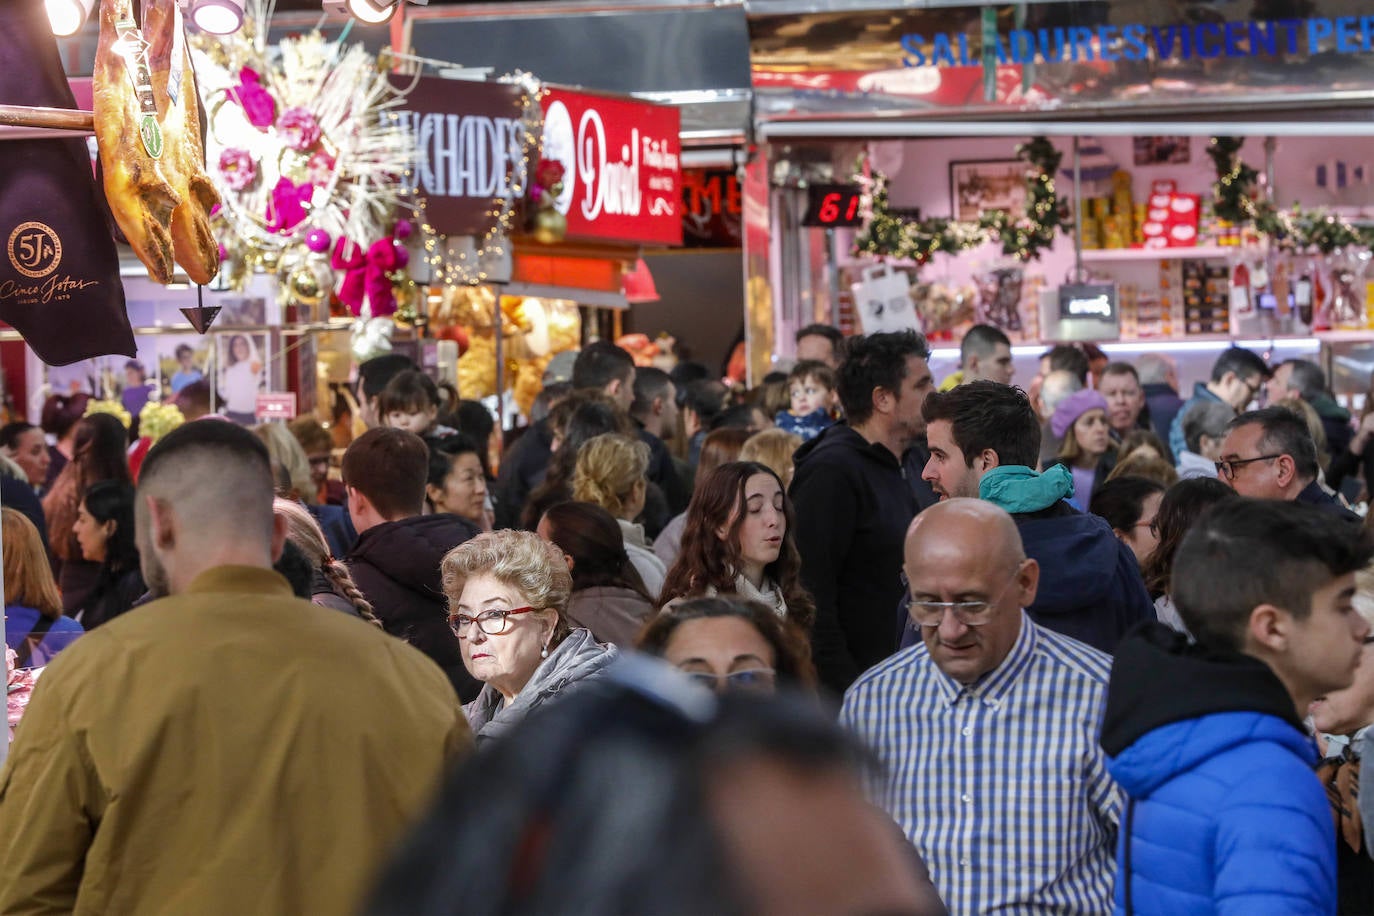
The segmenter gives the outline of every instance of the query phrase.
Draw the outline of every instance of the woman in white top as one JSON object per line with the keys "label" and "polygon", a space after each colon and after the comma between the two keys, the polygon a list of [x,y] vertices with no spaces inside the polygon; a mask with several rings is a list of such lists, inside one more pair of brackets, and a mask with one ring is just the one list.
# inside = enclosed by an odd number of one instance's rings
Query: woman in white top
{"label": "woman in white top", "polygon": [[262,363],[252,339],[245,334],[235,334],[230,339],[226,351],[226,358],[219,374],[219,394],[224,404],[225,415],[231,420],[242,425],[251,425],[255,422],[256,400],[261,382]]}
{"label": "woman in white top", "polygon": [[641,525],[633,521],[643,510],[647,489],[646,474],[650,459],[649,447],[643,442],[618,433],[607,433],[588,440],[579,450],[573,476],[573,499],[600,506],[612,515],[621,527],[626,552],[651,596],[658,596],[664,585],[666,570],[662,562],[654,553]]}
{"label": "woman in white top", "polygon": [[794,513],[777,473],[757,462],[729,462],[715,469],[695,490],[688,512],[680,554],[668,574],[661,598],[662,602],[732,593],[773,608],[777,615],[809,631],[815,617],[814,601],[800,582],[800,557],[793,541]]}

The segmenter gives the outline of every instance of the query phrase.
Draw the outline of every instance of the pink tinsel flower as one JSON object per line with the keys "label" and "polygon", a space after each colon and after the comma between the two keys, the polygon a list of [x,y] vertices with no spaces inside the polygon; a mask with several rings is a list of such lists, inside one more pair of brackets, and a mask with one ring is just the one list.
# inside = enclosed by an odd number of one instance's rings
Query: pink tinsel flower
{"label": "pink tinsel flower", "polygon": [[276,103],[270,93],[261,85],[258,73],[250,68],[245,67],[240,70],[240,83],[225,91],[229,98],[238,102],[241,106],[249,123],[260,130],[264,131],[273,124],[276,118]]}
{"label": "pink tinsel flower", "polygon": [[321,130],[315,117],[310,111],[302,107],[294,107],[284,111],[277,125],[278,133],[282,136],[288,147],[298,151],[310,150],[317,144],[321,136]]}
{"label": "pink tinsel flower", "polygon": [[225,183],[232,191],[241,191],[251,186],[257,180],[257,167],[249,152],[240,148],[226,148],[220,155],[218,166]]}
{"label": "pink tinsel flower", "polygon": [[330,178],[336,167],[336,159],[327,152],[321,149],[312,154],[306,165],[306,174],[310,182],[316,185],[325,185],[329,183]]}

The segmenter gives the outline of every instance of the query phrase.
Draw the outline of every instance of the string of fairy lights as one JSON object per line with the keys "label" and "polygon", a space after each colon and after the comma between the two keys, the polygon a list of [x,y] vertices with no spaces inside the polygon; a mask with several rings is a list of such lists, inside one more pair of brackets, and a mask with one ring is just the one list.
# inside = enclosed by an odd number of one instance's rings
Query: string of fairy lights
{"label": "string of fairy lights", "polygon": [[1042,251],[1050,247],[1065,220],[1058,198],[1053,177],[1063,156],[1046,137],[1040,136],[1016,147],[1016,156],[1027,164],[1026,182],[1027,198],[1025,213],[1016,214],[1003,210],[984,211],[977,221],[963,221],[944,217],[912,218],[895,212],[890,208],[887,176],[877,171],[865,176],[861,167],[857,179],[866,190],[865,213],[868,218],[853,245],[856,254],[868,254],[910,260],[922,267],[937,253],[955,254],[978,247],[990,241],[1000,241],[1004,254],[1021,261],[1038,260]]}
{"label": "string of fairy lights", "polygon": [[[516,71],[500,78],[501,82],[513,84],[520,88],[521,164],[512,171],[508,194],[496,199],[488,215],[490,226],[470,250],[449,248],[445,239],[422,215],[421,226],[425,261],[431,270],[431,284],[446,286],[479,286],[491,279],[490,267],[492,260],[504,257],[535,164],[541,160],[543,121],[541,101],[548,91],[536,77],[526,71]],[[418,213],[424,214],[426,202],[421,198],[417,200]]]}
{"label": "string of fairy lights", "polygon": [[1343,217],[1324,208],[1306,209],[1296,204],[1290,209],[1281,209],[1265,196],[1259,182],[1259,173],[1245,162],[1239,154],[1246,138],[1218,136],[1211,138],[1207,151],[1215,166],[1217,178],[1213,185],[1212,210],[1218,218],[1238,226],[1253,225],[1256,231],[1281,250],[1289,252],[1315,251],[1327,256],[1338,250],[1353,247],[1374,248],[1374,227],[1357,227]]}

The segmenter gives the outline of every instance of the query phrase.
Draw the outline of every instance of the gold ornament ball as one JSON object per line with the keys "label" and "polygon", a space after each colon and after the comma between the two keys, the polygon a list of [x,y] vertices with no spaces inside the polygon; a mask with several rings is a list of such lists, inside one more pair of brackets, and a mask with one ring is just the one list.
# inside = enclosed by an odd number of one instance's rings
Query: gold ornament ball
{"label": "gold ornament ball", "polygon": [[258,257],[259,263],[265,272],[275,272],[278,266],[280,258],[280,252],[275,249],[264,249],[259,252]]}
{"label": "gold ornament ball", "polygon": [[308,306],[315,306],[321,301],[323,292],[318,279],[314,272],[306,267],[298,270],[292,275],[290,285],[293,298],[296,303]]}
{"label": "gold ornament ball", "polygon": [[556,244],[564,239],[567,229],[567,222],[565,217],[555,210],[542,210],[536,215],[533,236],[535,240],[543,244]]}

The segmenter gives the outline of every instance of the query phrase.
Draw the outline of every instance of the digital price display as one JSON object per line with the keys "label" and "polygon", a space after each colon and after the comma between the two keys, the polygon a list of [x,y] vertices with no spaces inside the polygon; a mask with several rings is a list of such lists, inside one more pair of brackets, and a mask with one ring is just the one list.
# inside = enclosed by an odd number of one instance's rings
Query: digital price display
{"label": "digital price display", "polygon": [[808,209],[802,221],[803,226],[828,228],[839,227],[856,227],[862,224],[860,209],[861,191],[857,185],[810,185],[808,189]]}

